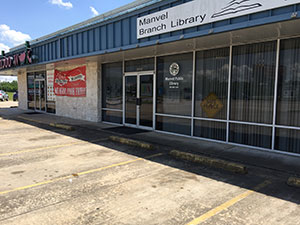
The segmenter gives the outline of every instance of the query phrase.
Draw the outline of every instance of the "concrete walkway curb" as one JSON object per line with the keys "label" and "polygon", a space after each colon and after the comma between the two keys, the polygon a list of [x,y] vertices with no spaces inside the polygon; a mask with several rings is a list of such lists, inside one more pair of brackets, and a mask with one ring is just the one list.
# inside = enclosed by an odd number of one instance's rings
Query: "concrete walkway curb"
{"label": "concrete walkway curb", "polygon": [[50,123],[49,125],[56,128],[63,129],[68,131],[72,131],[75,130],[74,127],[67,125],[56,123]]}
{"label": "concrete walkway curb", "polygon": [[38,120],[27,118],[28,117],[19,116],[17,118],[32,122],[38,123],[42,123],[43,122]]}
{"label": "concrete walkway curb", "polygon": [[133,146],[138,147],[139,147],[150,150],[154,149],[154,145],[147,143],[143,142],[130,139],[116,136],[111,136],[108,138],[112,141],[124,144]]}
{"label": "concrete walkway curb", "polygon": [[19,119],[22,119],[28,121],[37,123],[42,124],[49,125],[49,126],[57,128],[62,129],[69,131],[71,131],[75,130],[74,127],[68,125],[56,123],[49,123],[38,120],[33,119],[21,116],[18,116]]}
{"label": "concrete walkway curb", "polygon": [[235,173],[240,174],[247,174],[247,168],[243,165],[223,160],[212,158],[194,154],[189,153],[176,150],[172,150],[169,154],[174,157],[177,158],[201,164],[205,166],[221,169]]}
{"label": "concrete walkway curb", "polygon": [[300,188],[300,178],[296,177],[290,177],[287,182],[288,185],[294,187]]}

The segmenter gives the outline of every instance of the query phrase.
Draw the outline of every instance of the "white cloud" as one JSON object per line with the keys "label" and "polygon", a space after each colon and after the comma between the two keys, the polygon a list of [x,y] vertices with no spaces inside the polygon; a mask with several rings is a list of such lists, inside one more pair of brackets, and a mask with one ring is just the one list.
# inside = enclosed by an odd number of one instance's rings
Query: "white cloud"
{"label": "white cloud", "polygon": [[30,40],[32,38],[27,34],[25,34],[21,32],[14,30],[10,29],[10,27],[5,24],[0,24],[0,40],[13,45],[18,45],[23,43],[26,41]]}
{"label": "white cloud", "polygon": [[99,15],[99,13],[94,7],[90,6],[90,10],[91,10],[93,14],[93,18],[94,17]]}
{"label": "white cloud", "polygon": [[73,8],[73,6],[71,2],[63,2],[63,0],[50,0],[50,2],[51,4],[61,6],[67,8],[65,9],[69,9]]}
{"label": "white cloud", "polygon": [[0,55],[3,50],[6,52],[9,52],[9,48],[10,50],[9,46],[6,45],[2,43],[0,43]]}
{"label": "white cloud", "polygon": [[0,82],[8,82],[17,81],[18,80],[16,76],[1,76],[0,74]]}

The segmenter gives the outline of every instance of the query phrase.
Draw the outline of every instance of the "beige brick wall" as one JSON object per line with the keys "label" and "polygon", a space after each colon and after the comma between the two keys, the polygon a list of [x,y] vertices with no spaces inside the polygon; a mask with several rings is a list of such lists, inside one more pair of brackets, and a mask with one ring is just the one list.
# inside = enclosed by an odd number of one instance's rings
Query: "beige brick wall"
{"label": "beige brick wall", "polygon": [[26,70],[19,70],[18,73],[18,95],[19,99],[18,102],[18,107],[21,109],[27,110],[27,105],[28,107],[27,100],[27,79]]}
{"label": "beige brick wall", "polygon": [[[56,114],[60,116],[70,117],[71,118],[97,122],[99,121],[99,114],[98,116],[99,108],[98,99],[99,93],[98,95],[99,90],[98,71],[98,62],[88,62],[86,65],[87,69],[86,71],[87,93],[86,97],[74,97],[60,96],[56,96]],[[82,65],[77,65],[75,66],[61,67],[55,69],[62,70],[69,70],[77,67]]]}

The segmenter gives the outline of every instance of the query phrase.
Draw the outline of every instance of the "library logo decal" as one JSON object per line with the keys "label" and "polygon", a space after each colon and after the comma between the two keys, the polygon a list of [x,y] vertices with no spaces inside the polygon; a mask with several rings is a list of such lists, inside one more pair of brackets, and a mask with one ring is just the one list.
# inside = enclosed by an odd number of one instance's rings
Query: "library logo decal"
{"label": "library logo decal", "polygon": [[260,3],[256,1],[255,2],[251,0],[232,0],[219,12],[212,15],[212,18],[216,18],[232,14],[235,14],[244,11],[250,10],[256,8],[258,8],[264,6]]}

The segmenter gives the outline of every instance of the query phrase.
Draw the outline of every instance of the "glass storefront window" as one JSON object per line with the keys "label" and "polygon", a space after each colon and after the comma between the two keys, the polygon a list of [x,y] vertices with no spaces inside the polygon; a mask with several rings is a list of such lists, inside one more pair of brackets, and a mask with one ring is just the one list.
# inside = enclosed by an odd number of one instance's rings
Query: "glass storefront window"
{"label": "glass storefront window", "polygon": [[122,112],[110,111],[102,110],[102,120],[108,122],[120,124],[122,123]]}
{"label": "glass storefront window", "polygon": [[251,125],[239,124],[230,124],[230,142],[246,145],[259,147],[266,148],[271,148],[272,136],[272,128],[270,127],[255,126]]}
{"label": "glass storefront window", "polygon": [[209,121],[195,120],[194,123],[194,136],[199,137],[218,140],[225,141],[226,141],[226,123],[220,122]]}
{"label": "glass storefront window", "polygon": [[278,125],[293,126],[300,127],[300,38],[296,39],[286,40],[281,41],[280,58],[279,68],[278,83],[278,88],[277,111],[277,117],[276,121]]}
{"label": "glass storefront window", "polygon": [[270,42],[233,47],[232,70],[231,92],[230,115],[230,119],[236,121],[242,121],[260,123],[271,124],[273,120],[274,91],[274,87],[276,64],[276,41]]}
{"label": "glass storefront window", "polygon": [[122,109],[122,95],[123,97],[122,88],[122,82],[123,84],[122,77],[122,62],[118,63],[104,64],[102,67],[102,108],[117,109]]}
{"label": "glass storefront window", "polygon": [[300,153],[300,130],[284,129],[276,129],[275,145],[275,149],[278,150],[290,152],[295,153]]}
{"label": "glass storefront window", "polygon": [[171,117],[157,116],[156,119],[156,129],[158,130],[175,133],[187,135],[191,135],[191,121],[190,119],[178,118]]}
{"label": "glass storefront window", "polygon": [[157,113],[178,115],[191,116],[192,96],[192,84],[193,62],[193,54],[191,53],[177,55],[167,56],[157,58],[157,91],[156,89],[157,96],[157,100],[156,104],[157,108]]}
{"label": "glass storefront window", "polygon": [[147,59],[142,59],[127,61],[125,63],[125,72],[131,72],[146,71],[150,71],[154,70],[154,58],[145,58]]}
{"label": "glass storefront window", "polygon": [[226,119],[227,117],[228,86],[229,66],[229,48],[221,48],[223,49],[209,50],[205,51],[197,52],[196,57],[196,70],[195,103],[195,116],[205,118]]}

